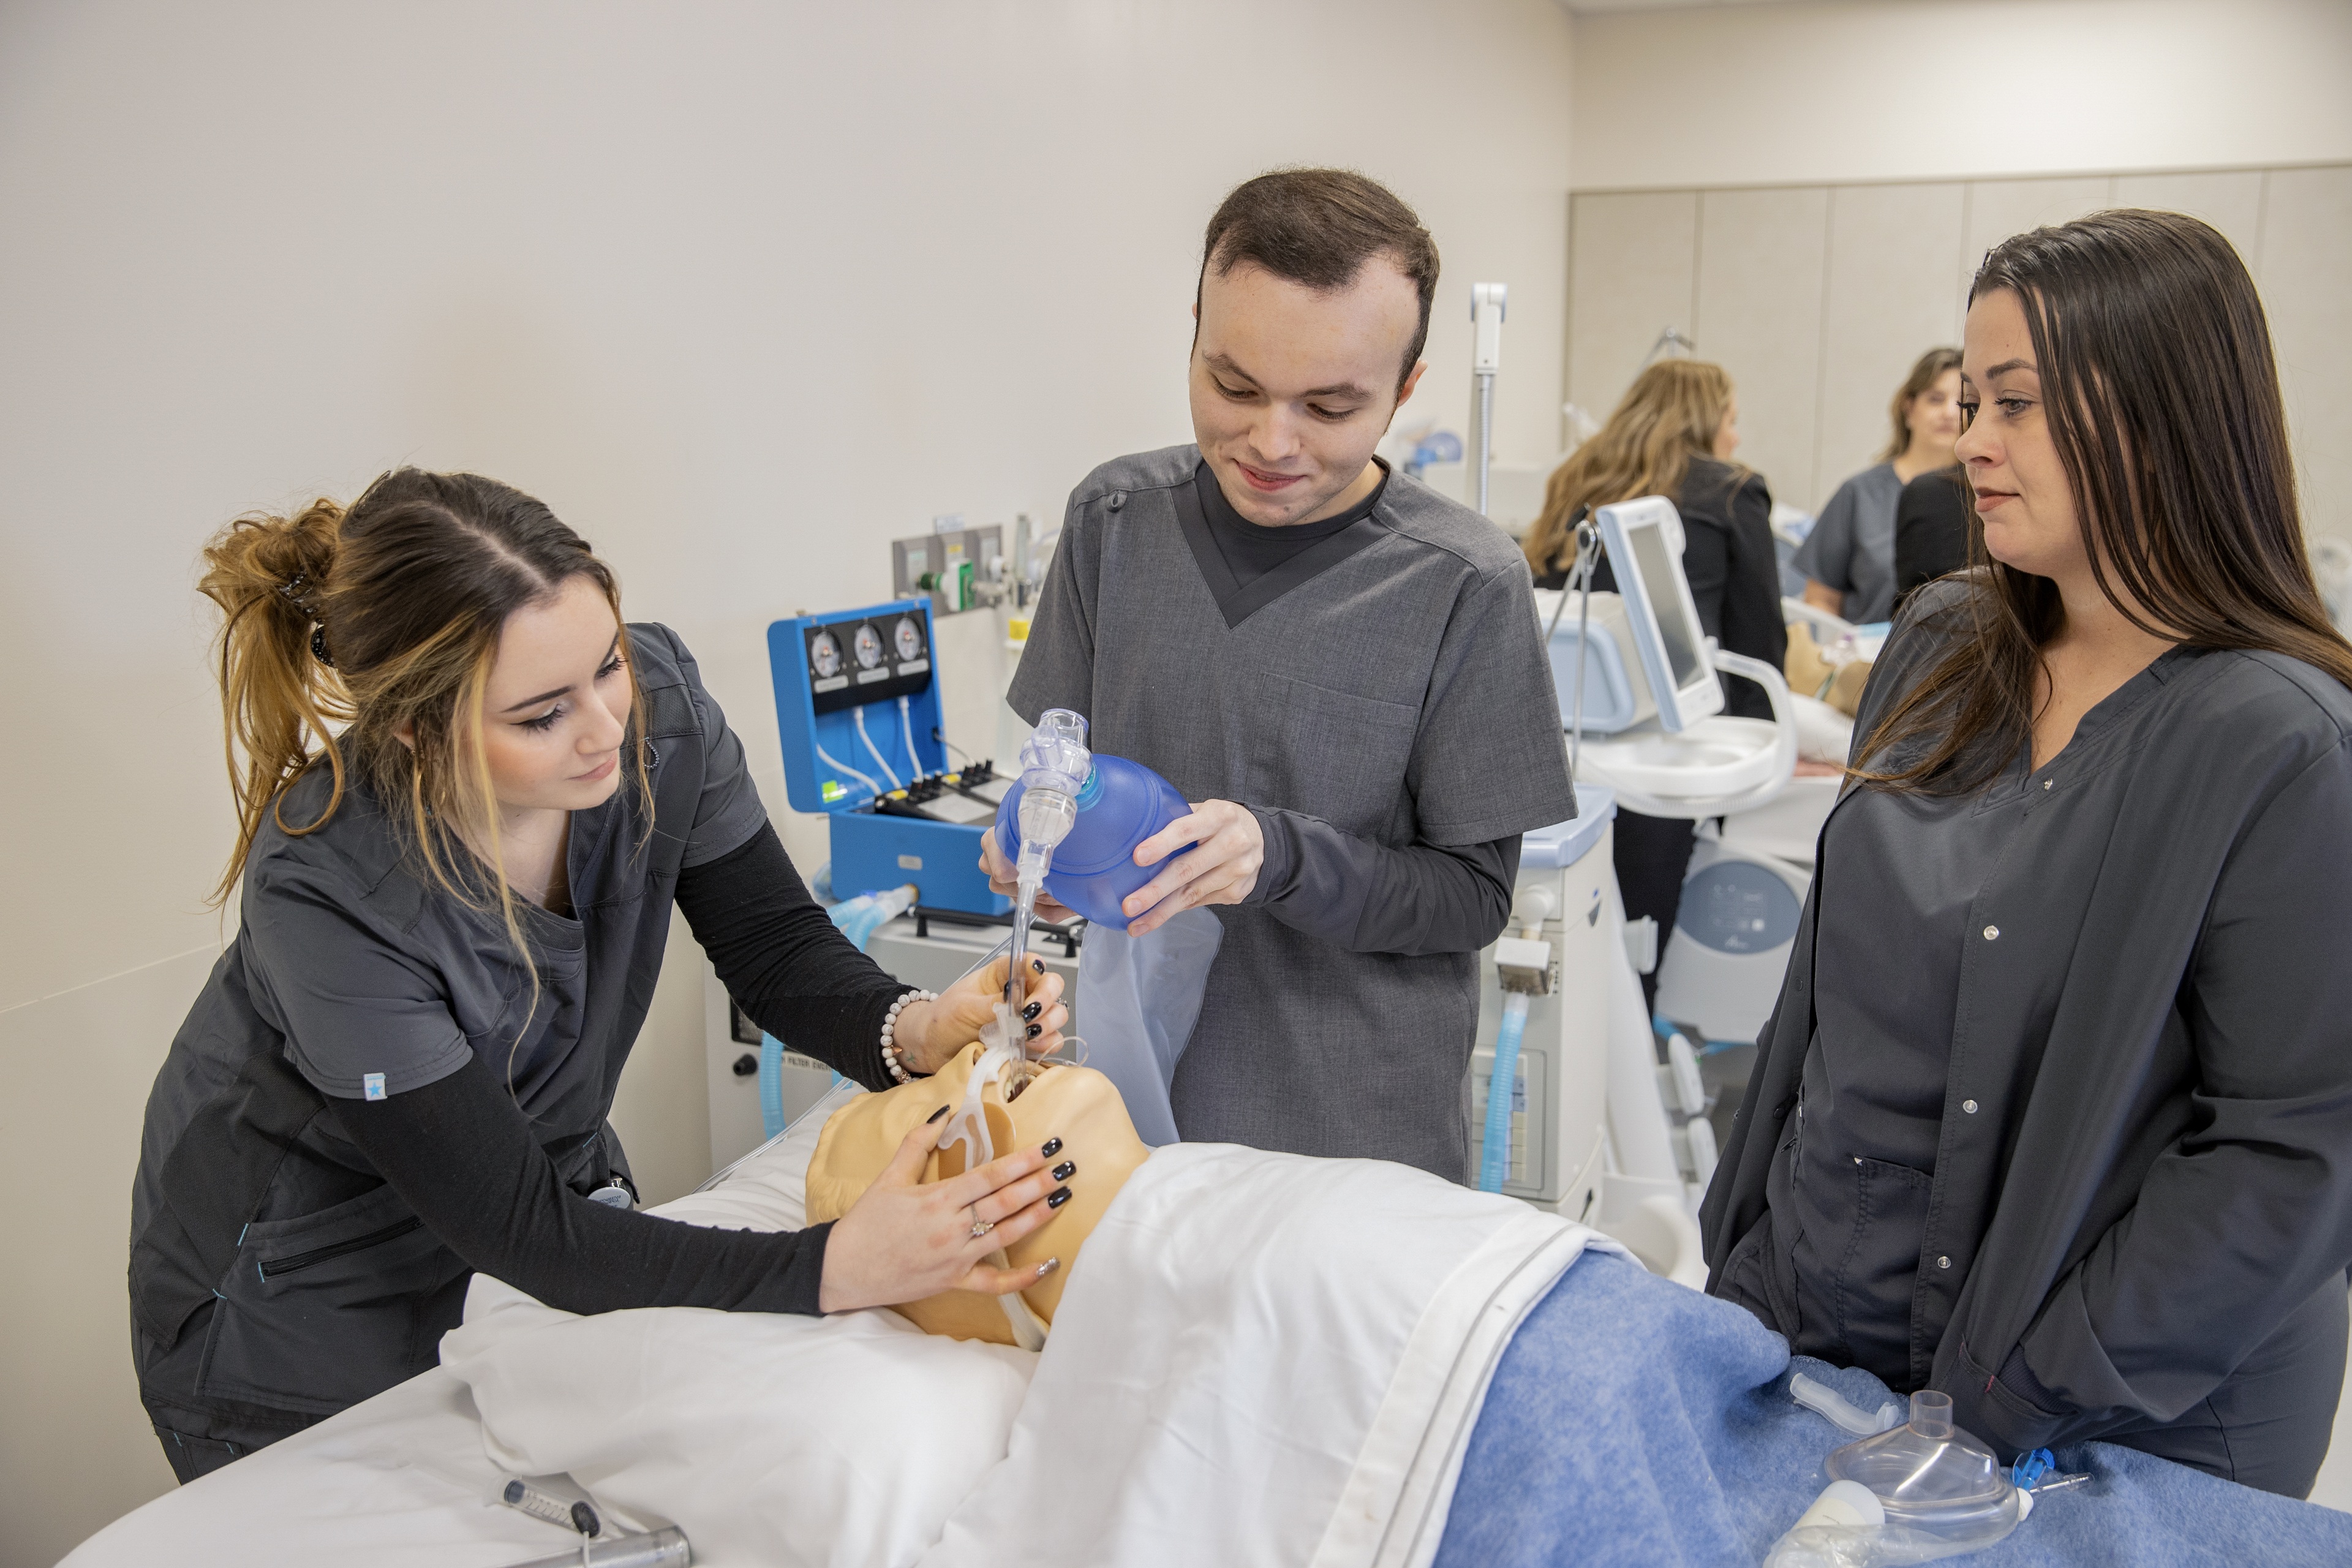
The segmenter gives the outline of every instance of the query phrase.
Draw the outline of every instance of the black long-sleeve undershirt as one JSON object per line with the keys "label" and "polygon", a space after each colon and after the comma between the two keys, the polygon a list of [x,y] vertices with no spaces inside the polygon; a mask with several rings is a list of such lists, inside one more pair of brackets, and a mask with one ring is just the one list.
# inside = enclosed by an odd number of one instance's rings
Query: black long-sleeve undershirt
{"label": "black long-sleeve undershirt", "polygon": [[722,858],[680,872],[676,900],[729,994],[762,1029],[871,1089],[887,1089],[893,1083],[880,1057],[880,1028],[891,1003],[908,990],[844,937],[806,887],[769,824],[750,841]]}
{"label": "black long-sleeve undershirt", "polygon": [[[583,1314],[664,1305],[816,1314],[829,1223],[794,1233],[733,1231],[694,1226],[599,1205],[565,1185],[495,1068],[478,1055],[447,1078],[380,1100],[331,1100],[335,1121],[426,1226],[467,1263],[560,1309]],[[729,991],[761,1026],[871,1088],[888,1082],[879,1054],[879,1026],[891,1002],[906,990],[842,936],[807,890],[769,826],[749,843],[718,860],[681,872],[676,898]]]}
{"label": "black long-sleeve undershirt", "polygon": [[1397,849],[1383,846],[1301,813],[1252,806],[1260,826],[1265,853],[1256,886],[1244,903],[1262,907],[1296,930],[1354,952],[1417,955],[1476,952],[1494,941],[1508,921],[1521,847],[1519,836],[1473,845],[1448,847],[1419,842]]}

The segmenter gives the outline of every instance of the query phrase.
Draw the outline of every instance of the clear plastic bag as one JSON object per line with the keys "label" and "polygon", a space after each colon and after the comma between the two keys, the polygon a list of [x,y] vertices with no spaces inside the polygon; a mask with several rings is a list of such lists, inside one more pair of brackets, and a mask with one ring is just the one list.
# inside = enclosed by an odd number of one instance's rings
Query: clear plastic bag
{"label": "clear plastic bag", "polygon": [[1148,1146],[1158,1147],[1179,1141],[1169,1093],[1174,1072],[1199,1017],[1207,978],[1222,942],[1224,928],[1212,910],[1198,908],[1181,911],[1149,935],[1136,939],[1115,926],[1089,923],[1081,946],[1076,1013],[1085,1036],[1087,1067],[1105,1074],[1118,1089],[1139,1135]]}

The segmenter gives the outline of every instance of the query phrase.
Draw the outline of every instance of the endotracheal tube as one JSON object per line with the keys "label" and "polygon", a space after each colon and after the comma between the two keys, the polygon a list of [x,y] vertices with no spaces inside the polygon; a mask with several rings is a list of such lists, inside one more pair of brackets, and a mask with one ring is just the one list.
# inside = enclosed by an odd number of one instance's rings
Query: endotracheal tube
{"label": "endotracheal tube", "polygon": [[1024,972],[1028,932],[1039,890],[1051,865],[1053,850],[1069,835],[1077,816],[1076,798],[1092,768],[1085,719],[1070,710],[1055,709],[1045,711],[1021,754],[1023,796],[1017,810],[1021,846],[1016,866],[1017,888],[1003,1016],[1007,1038],[1018,1038],[1013,1025],[1024,1005],[1025,989]]}

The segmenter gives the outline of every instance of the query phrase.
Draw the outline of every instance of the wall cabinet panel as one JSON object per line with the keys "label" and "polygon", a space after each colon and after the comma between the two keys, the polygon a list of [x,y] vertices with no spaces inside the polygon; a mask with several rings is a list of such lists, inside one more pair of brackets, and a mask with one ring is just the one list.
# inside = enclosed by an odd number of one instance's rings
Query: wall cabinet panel
{"label": "wall cabinet panel", "polygon": [[1598,194],[1574,198],[1571,221],[1570,285],[1570,346],[1566,396],[1597,420],[1604,420],[1630,383],[1663,328],[1671,325],[1688,336],[1694,330],[1698,195],[1696,192]]}
{"label": "wall cabinet panel", "polygon": [[2352,166],[2270,171],[2257,279],[2264,299],[2284,389],[2308,531],[2352,538]]}
{"label": "wall cabinet panel", "polygon": [[1812,488],[1814,408],[1818,392],[1830,192],[1817,187],[1706,192],[1700,206],[1697,294],[1693,334],[1700,357],[1722,363],[1736,382],[1742,442],[1736,458],[1766,474],[1776,496],[1787,486],[1800,506]]}
{"label": "wall cabinet panel", "polygon": [[2313,531],[2352,539],[2352,165],[1955,182],[1580,194],[1572,195],[1567,396],[1597,419],[1606,418],[1664,325],[1679,327],[1731,373],[1740,388],[1742,460],[1765,474],[1776,498],[1815,512],[1845,478],[1875,461],[1888,437],[1887,403],[1920,352],[1960,340],[1968,286],[1987,248],[2015,233],[2119,205],[2185,212],[2211,223],[2238,248],[2256,278],[2269,312],[2293,428],[2306,517]]}
{"label": "wall cabinet panel", "polygon": [[1963,296],[1951,279],[1962,246],[1966,189],[1958,183],[1843,187],[1832,192],[1814,484],[1810,497],[1790,493],[1786,499],[1816,511],[1844,479],[1876,461],[1889,437],[1888,403],[1918,355],[1937,344],[1958,344]]}

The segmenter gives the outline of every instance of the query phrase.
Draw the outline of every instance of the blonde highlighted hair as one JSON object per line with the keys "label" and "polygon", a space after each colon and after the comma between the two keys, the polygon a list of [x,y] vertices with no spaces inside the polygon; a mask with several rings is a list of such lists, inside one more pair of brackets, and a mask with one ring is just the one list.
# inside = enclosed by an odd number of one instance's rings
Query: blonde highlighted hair
{"label": "blonde highlighted hair", "polygon": [[1549,479],[1543,510],[1526,535],[1523,549],[1537,577],[1560,570],[1573,552],[1572,527],[1580,510],[1612,504],[1652,494],[1677,500],[1693,458],[1712,458],[1716,435],[1731,405],[1733,381],[1718,364],[1697,360],[1668,359],[1647,367],[1633,383],[1601,430],[1579,447]]}
{"label": "blonde highlighted hair", "polygon": [[[496,910],[532,974],[535,1014],[540,984],[503,868],[496,796],[481,737],[487,686],[504,622],[516,609],[551,599],[571,578],[590,577],[620,617],[617,579],[587,544],[539,500],[488,478],[403,468],[382,475],[347,509],[322,498],[289,516],[252,514],[234,521],[206,545],[201,590],[225,616],[215,647],[223,704],[225,752],[239,816],[236,846],[210,902],[224,902],[237,884],[267,821],[296,838],[320,830],[341,806],[355,769],[423,879],[472,908]],[[322,765],[333,775],[326,803],[310,822],[289,823],[282,814],[287,789]],[[644,703],[631,666],[632,715],[626,748],[649,831],[652,798],[643,750]]]}

